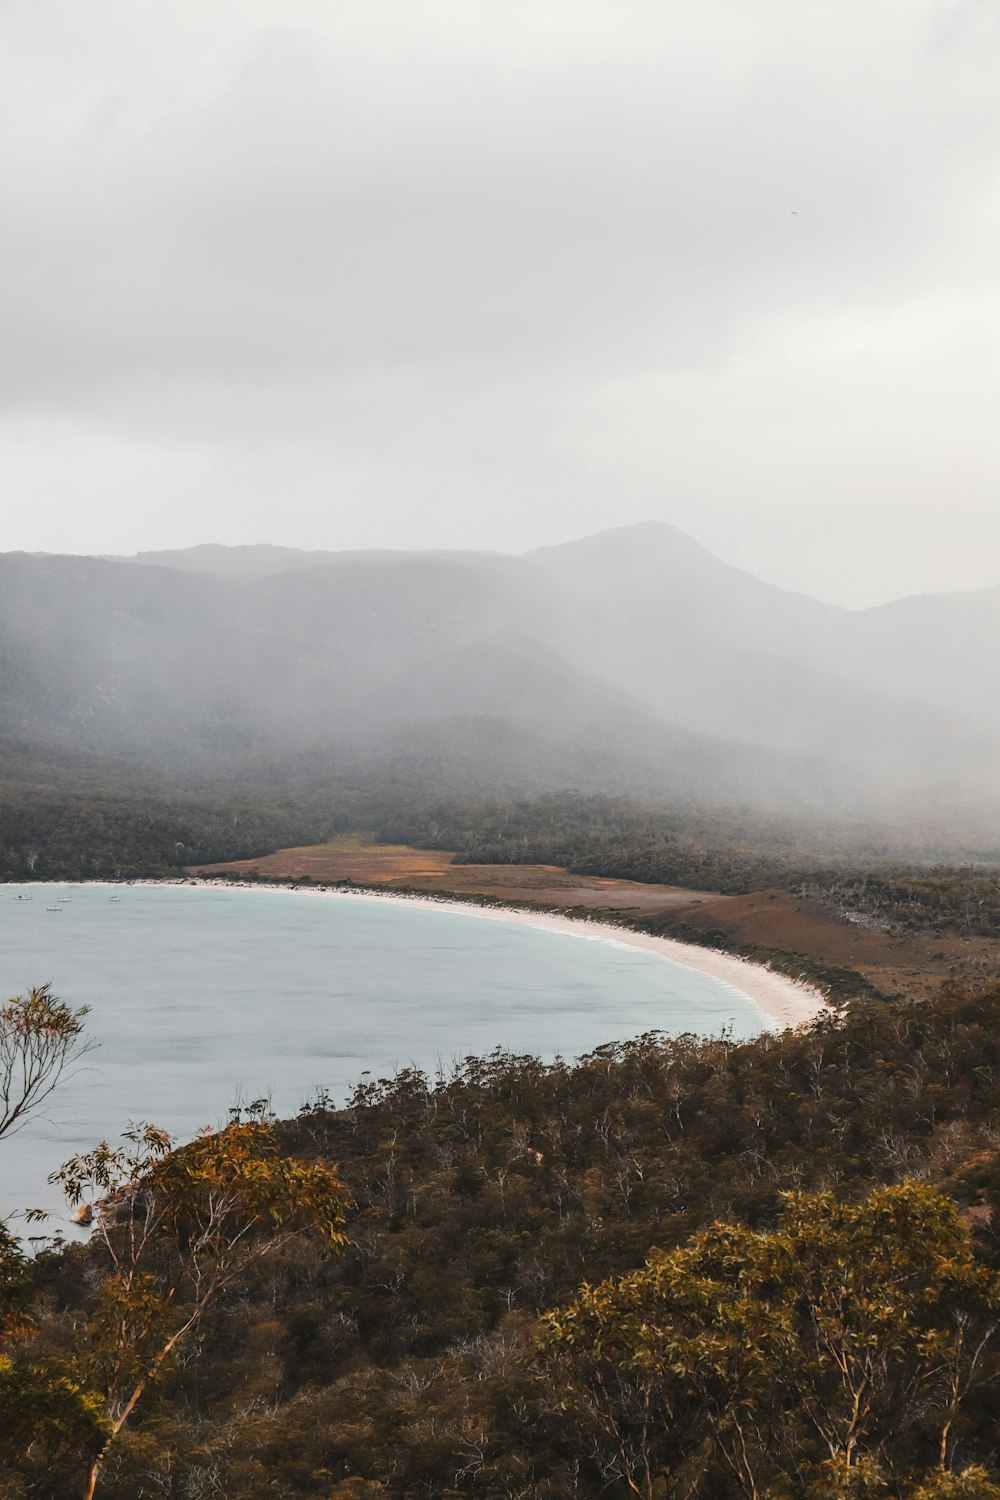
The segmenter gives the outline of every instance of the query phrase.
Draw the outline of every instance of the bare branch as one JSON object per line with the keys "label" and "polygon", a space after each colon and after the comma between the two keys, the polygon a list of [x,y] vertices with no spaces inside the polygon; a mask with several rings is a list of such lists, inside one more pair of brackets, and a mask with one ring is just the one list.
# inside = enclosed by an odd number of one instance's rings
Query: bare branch
{"label": "bare branch", "polygon": [[0,1010],[0,1136],[17,1131],[52,1092],[66,1073],[95,1044],[82,1039],[84,1020],[90,1009],[85,1006],[74,1010],[52,995],[50,984],[30,989],[25,996],[13,996]]}

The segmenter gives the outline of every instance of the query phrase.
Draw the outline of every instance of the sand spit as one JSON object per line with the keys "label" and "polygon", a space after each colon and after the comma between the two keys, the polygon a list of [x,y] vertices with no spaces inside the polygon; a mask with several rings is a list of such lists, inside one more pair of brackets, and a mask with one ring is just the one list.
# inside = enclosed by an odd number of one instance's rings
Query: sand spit
{"label": "sand spit", "polygon": [[175,880],[140,880],[129,882],[84,882],[117,890],[124,886],[219,885],[242,890],[351,901],[376,902],[449,911],[481,919],[516,923],[596,941],[610,942],[638,948],[711,977],[749,999],[776,1030],[808,1023],[826,1008],[827,1001],[819,989],[768,968],[718,950],[642,933],[613,923],[572,917],[521,907],[478,904],[430,894],[413,895],[397,891],[389,892],[375,888],[360,889],[219,879],[197,880],[186,878]]}

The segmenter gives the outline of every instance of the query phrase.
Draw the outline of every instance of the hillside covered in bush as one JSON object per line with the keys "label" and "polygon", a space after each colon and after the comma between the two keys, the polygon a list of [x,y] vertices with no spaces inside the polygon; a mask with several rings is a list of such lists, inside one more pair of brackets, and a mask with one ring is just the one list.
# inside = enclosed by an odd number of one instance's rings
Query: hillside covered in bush
{"label": "hillside covered in bush", "polygon": [[[166,1364],[105,1462],[99,1492],[112,1500],[140,1497],[406,1497],[650,1496],[988,1495],[986,1473],[1000,1473],[997,1202],[1000,1197],[1000,987],[951,988],[921,1005],[857,1001],[804,1031],[740,1042],[652,1035],[603,1048],[574,1064],[493,1053],[434,1080],[412,1071],[362,1083],[343,1110],[320,1095],[276,1131],[282,1157],[324,1169],[338,1163],[346,1201],[343,1250],[295,1238],[229,1284],[187,1348]],[[18,1291],[27,1314],[12,1322],[5,1349],[14,1370],[45,1370],[99,1386],[106,1329],[99,1303],[110,1267],[98,1241],[44,1250]],[[727,1336],[747,1348],[747,1286],[775,1315],[756,1341],[783,1378],[762,1380],[720,1353],[714,1372],[691,1353],[722,1334],[684,1288],[693,1274],[725,1291],[710,1302],[732,1314]],[[77,1493],[73,1434],[7,1452],[6,1500]],[[835,1344],[862,1360],[865,1396],[847,1422]],[[878,1244],[905,1243],[910,1258],[888,1255],[899,1285],[870,1275],[874,1223]],[[808,1223],[825,1214],[838,1255],[803,1251]],[[639,1337],[629,1298],[646,1307]],[[682,1305],[685,1336],[669,1356]],[[165,1242],[152,1279],[168,1275]],[[737,1427],[746,1453],[733,1467]]]}

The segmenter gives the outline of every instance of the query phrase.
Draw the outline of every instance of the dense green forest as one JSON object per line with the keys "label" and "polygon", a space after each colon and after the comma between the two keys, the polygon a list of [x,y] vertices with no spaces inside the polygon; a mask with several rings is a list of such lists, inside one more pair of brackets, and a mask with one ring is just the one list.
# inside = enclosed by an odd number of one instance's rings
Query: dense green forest
{"label": "dense green forest", "polygon": [[380,821],[386,835],[431,847],[454,848],[468,861],[561,863],[576,868],[583,860],[598,858],[608,866],[619,860],[622,878],[668,880],[672,868],[680,875],[700,868],[708,850],[719,850],[717,865],[710,862],[712,888],[736,891],[768,883],[764,876],[795,880],[801,871],[893,862],[998,864],[1000,847],[981,834],[958,834],[954,823],[943,824],[915,813],[896,822],[819,815],[764,813],[741,804],[680,801],[675,804],[654,804],[628,797],[563,791],[544,795],[441,802],[412,799],[408,805],[383,808]]}
{"label": "dense green forest", "polygon": [[[573,1064],[495,1053],[432,1079],[413,1071],[361,1083],[345,1109],[319,1095],[283,1126],[257,1122],[294,1171],[338,1169],[344,1195],[344,1245],[293,1235],[229,1280],[176,1358],[167,1359],[103,1464],[99,1496],[278,1498],[553,1497],[671,1497],[988,1496],[1000,1470],[1000,1247],[993,1216],[1000,1194],[1000,986],[945,990],[924,1004],[855,1001],[803,1031],[737,1042],[653,1035],[603,1048]],[[7,1382],[26,1401],[45,1377],[78,1404],[108,1384],[108,1236],[90,1242],[44,1249],[31,1266],[8,1264]],[[11,1427],[3,1487],[6,1500],[72,1495],[97,1428],[51,1419],[31,1441]],[[191,1245],[191,1209],[156,1243],[145,1271],[151,1296]],[[137,1208],[112,1215],[111,1240],[133,1232]],[[192,1287],[179,1281],[177,1317]]]}
{"label": "dense green forest", "polygon": [[176,876],[188,865],[252,858],[284,846],[317,843],[351,828],[368,828],[382,841],[456,851],[460,863],[537,863],[561,865],[575,872],[739,894],[770,887],[802,892],[840,916],[889,931],[949,930],[1000,937],[1000,849],[957,846],[937,830],[770,817],[741,808],[648,807],[628,799],[571,792],[434,806],[404,790],[333,788],[328,795],[273,802],[247,795],[222,799],[204,792],[150,793],[126,783],[121,789],[0,787],[0,880]]}
{"label": "dense green forest", "polygon": [[346,826],[321,808],[292,804],[271,804],[235,797],[223,801],[193,794],[152,795],[130,789],[116,793],[97,791],[0,789],[0,880],[153,878],[180,874],[188,864],[253,857],[286,845],[319,841]]}
{"label": "dense green forest", "polygon": [[625,798],[562,793],[528,799],[504,799],[384,816],[380,830],[383,837],[424,847],[457,849],[459,863],[537,863],[561,865],[577,873],[677,885],[735,895],[772,887],[805,893],[837,913],[894,931],[951,930],[1000,937],[1000,848],[960,846],[934,826],[894,826],[771,816],[734,808],[648,808]]}

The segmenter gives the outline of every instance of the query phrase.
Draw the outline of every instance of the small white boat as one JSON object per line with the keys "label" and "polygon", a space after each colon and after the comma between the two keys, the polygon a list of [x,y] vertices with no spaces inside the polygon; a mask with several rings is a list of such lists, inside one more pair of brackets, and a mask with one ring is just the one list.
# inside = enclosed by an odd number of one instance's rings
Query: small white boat
{"label": "small white boat", "polygon": [[31,901],[32,898],[31,895],[25,894],[18,894],[16,899],[19,901]]}
{"label": "small white boat", "polygon": [[45,909],[50,912],[62,912],[63,907],[59,905],[54,906],[49,906]]}

